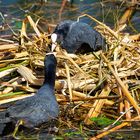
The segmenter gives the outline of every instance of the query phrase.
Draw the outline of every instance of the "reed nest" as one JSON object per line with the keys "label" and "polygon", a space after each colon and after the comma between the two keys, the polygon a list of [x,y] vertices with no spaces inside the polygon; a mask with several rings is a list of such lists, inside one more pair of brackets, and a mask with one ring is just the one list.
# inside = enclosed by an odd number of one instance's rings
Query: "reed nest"
{"label": "reed nest", "polygon": [[[100,51],[82,55],[70,55],[64,50],[57,46],[56,55],[58,63],[57,68],[55,90],[56,88],[56,97],[61,109],[60,119],[63,123],[67,121],[67,126],[71,127],[73,122],[76,127],[76,121],[83,121],[87,125],[93,124],[90,118],[97,117],[101,115],[117,120],[110,126],[114,128],[107,127],[108,129],[113,131],[107,131],[100,134],[95,138],[100,138],[107,134],[130,124],[134,121],[139,120],[140,108],[139,109],[140,94],[140,34],[132,35],[114,30],[92,17],[90,18],[97,23],[96,29],[105,37],[109,49],[105,52]],[[49,45],[51,41],[49,37],[50,34],[45,32],[40,32],[35,23],[30,16],[28,16],[23,22],[21,31],[19,37],[16,36],[16,41],[12,41],[14,38],[3,39],[0,45],[0,104],[3,105],[3,104],[22,99],[35,94],[38,88],[43,83],[43,61],[47,50],[49,50]],[[27,35],[26,26],[28,21],[35,32],[35,34]],[[122,121],[120,125],[115,126],[117,121]],[[67,116],[66,120],[62,117]],[[87,14],[82,16],[88,16]]]}

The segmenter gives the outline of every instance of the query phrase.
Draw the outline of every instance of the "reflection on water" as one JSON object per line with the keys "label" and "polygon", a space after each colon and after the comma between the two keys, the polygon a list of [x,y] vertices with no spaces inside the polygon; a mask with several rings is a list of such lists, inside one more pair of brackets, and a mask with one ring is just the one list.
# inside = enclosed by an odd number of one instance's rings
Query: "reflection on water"
{"label": "reflection on water", "polygon": [[[16,31],[21,28],[21,22],[25,17],[29,13],[36,21],[39,17],[40,19],[40,23],[42,23],[41,27],[46,30],[45,25],[47,23],[55,23],[59,22],[59,18],[58,14],[61,6],[61,0],[48,0],[48,2],[44,3],[43,0],[1,0],[0,3],[0,10],[5,18],[8,24],[10,24],[13,28]],[[93,16],[99,20],[103,22],[104,22],[112,28],[115,24],[117,20],[122,14],[125,8],[126,7],[118,5],[114,2],[101,2],[98,0],[74,0],[71,7],[71,5],[67,3],[62,13],[61,20],[66,19],[71,19],[75,20],[78,16],[83,14],[86,13]],[[136,33],[140,31],[140,27],[139,23],[140,19],[140,14],[138,10],[135,15],[132,19],[127,29],[129,29],[129,32]],[[80,20],[94,26],[95,22],[86,17],[85,17]],[[0,25],[4,24],[2,18],[0,18]]]}

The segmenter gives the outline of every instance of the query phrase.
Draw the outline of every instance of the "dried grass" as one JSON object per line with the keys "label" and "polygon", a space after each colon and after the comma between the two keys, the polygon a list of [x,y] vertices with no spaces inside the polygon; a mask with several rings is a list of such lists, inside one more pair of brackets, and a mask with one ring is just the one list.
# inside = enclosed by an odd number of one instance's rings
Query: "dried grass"
{"label": "dried grass", "polygon": [[[92,17],[88,15],[82,15],[89,17],[97,23],[100,24],[96,28],[105,38],[107,42],[109,49],[106,53],[101,51],[83,55],[77,55],[69,56],[65,51],[58,47],[56,55],[58,62],[57,71],[56,75],[57,75],[55,87],[57,93],[56,96],[59,103],[67,105],[67,103],[71,103],[71,101],[75,103],[75,106],[70,110],[74,109],[75,114],[77,109],[86,110],[86,113],[82,114],[81,112],[81,121],[85,121],[85,124],[89,124],[94,123],[89,119],[92,117],[98,117],[101,113],[104,114],[111,113],[113,118],[119,117],[121,112],[125,112],[122,117],[124,121],[129,119],[131,121],[134,116],[139,116],[140,112],[139,105],[138,105],[140,93],[140,82],[139,78],[140,74],[140,34],[134,35],[130,35],[113,31],[111,28]],[[21,37],[21,46],[13,43],[7,44],[7,41],[0,45],[0,79],[1,88],[0,103],[1,105],[5,103],[10,102],[17,99],[20,99],[19,96],[8,96],[8,94],[12,92],[14,93],[17,88],[21,91],[24,91],[23,96],[31,96],[24,93],[28,92],[32,93],[35,89],[31,85],[36,85],[40,86],[43,81],[43,60],[45,55],[48,48],[48,44],[51,42],[49,38],[49,34],[45,33],[40,33],[36,24],[29,15],[23,22],[23,24],[20,37]],[[26,25],[27,21],[32,26],[36,34],[29,38],[26,32]],[[13,79],[16,77],[12,75],[14,74],[21,79],[23,78],[29,85],[24,85],[22,81],[13,87],[15,81]],[[10,59],[6,59],[6,57],[9,53],[10,52],[14,53],[14,58]],[[133,106],[134,113],[129,112],[129,116],[127,110]],[[131,123],[124,123],[118,128],[120,128],[127,125]],[[40,69],[42,70],[38,76],[36,69]],[[4,94],[7,94],[6,98],[2,98]],[[114,112],[114,107],[117,108],[117,114],[115,110]],[[7,79],[6,75],[11,75]],[[139,120],[139,117],[136,118]],[[110,103],[108,102],[113,101]]]}

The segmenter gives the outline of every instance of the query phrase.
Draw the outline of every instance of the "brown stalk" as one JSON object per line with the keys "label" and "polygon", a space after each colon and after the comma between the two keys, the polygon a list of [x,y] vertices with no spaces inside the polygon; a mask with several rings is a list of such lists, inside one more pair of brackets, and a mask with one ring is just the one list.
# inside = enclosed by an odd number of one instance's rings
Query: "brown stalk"
{"label": "brown stalk", "polygon": [[72,101],[73,96],[71,82],[70,77],[70,73],[68,65],[65,63],[65,67],[67,75],[67,78],[68,88],[70,96],[70,101]]}
{"label": "brown stalk", "polygon": [[33,94],[21,95],[17,97],[12,98],[3,100],[0,101],[0,105],[4,104],[15,101],[23,99],[29,97],[33,96],[35,94],[31,93]]}
{"label": "brown stalk", "polygon": [[[97,140],[111,133],[116,131],[116,130],[120,129],[125,126],[127,126],[132,122],[124,122],[119,125],[110,129],[111,130],[106,130],[106,131],[94,137],[90,138],[90,140]],[[132,121],[136,120],[134,121],[139,120],[140,120],[140,116],[138,116],[130,120]]]}
{"label": "brown stalk", "polygon": [[136,4],[137,6],[136,0],[131,0],[132,3],[130,7],[126,8],[125,12],[124,13],[120,19],[118,23],[117,30],[117,32],[123,30],[127,25],[127,24],[130,20],[132,16],[135,11]]}
{"label": "brown stalk", "polygon": [[41,37],[41,34],[36,25],[30,16],[27,16],[27,18],[33,28],[36,33],[38,37]]}
{"label": "brown stalk", "polygon": [[[106,99],[117,99],[121,96],[105,96],[91,97],[78,97],[73,95],[72,101],[90,101],[99,100],[103,100],[104,98],[106,104],[106,102],[108,102]],[[69,102],[70,100],[70,98],[67,94],[66,96],[62,94],[56,94],[57,98],[57,101],[60,102]],[[112,103],[109,103],[109,105],[112,105]],[[93,108],[93,105],[92,106]]]}
{"label": "brown stalk", "polygon": [[80,16],[79,15],[78,20],[81,18],[86,16],[90,18],[100,25],[104,27],[106,29],[117,39],[119,39],[119,35],[107,26],[93,17],[87,14],[84,14]]}
{"label": "brown stalk", "polygon": [[4,76],[8,75],[13,72],[16,71],[17,68],[12,68],[10,69],[5,70],[1,72],[0,73],[0,78],[4,77]]}
{"label": "brown stalk", "polygon": [[[90,120],[90,118],[97,117],[100,113],[103,106],[106,101],[107,100],[98,100],[100,101],[96,100],[93,105],[93,106],[90,110],[86,116],[85,121],[84,119],[85,124],[87,124],[88,125],[93,123],[94,122]],[[106,85],[100,94],[99,97],[106,96],[108,96],[111,90],[108,85]]]}
{"label": "brown stalk", "polygon": [[138,113],[139,114],[140,113],[140,109],[137,103],[131,95],[131,94],[125,86],[121,79],[120,79],[112,67],[110,63],[107,59],[103,53],[101,53],[102,58],[104,59],[110,70],[114,76],[116,80],[120,86],[124,94],[128,99],[130,102],[134,107]]}
{"label": "brown stalk", "polygon": [[89,77],[91,75],[89,75],[82,70],[75,62],[72,58],[66,56],[58,55],[56,56],[59,58],[61,58],[69,60],[80,72]]}
{"label": "brown stalk", "polygon": [[19,48],[18,44],[2,44],[4,45],[0,45],[0,51],[7,50],[17,50]]}

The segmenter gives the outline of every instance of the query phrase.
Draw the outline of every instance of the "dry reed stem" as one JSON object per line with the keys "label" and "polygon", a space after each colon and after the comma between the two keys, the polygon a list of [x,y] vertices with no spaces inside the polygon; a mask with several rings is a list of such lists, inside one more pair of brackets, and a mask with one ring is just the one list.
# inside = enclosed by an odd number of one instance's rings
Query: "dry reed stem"
{"label": "dry reed stem", "polygon": [[125,107],[125,111],[127,111],[126,113],[126,120],[130,120],[131,118],[131,111],[129,110],[128,112],[127,110],[130,108],[130,103],[126,100],[124,101]]}
{"label": "dry reed stem", "polygon": [[[100,113],[103,106],[106,101],[107,100],[99,100],[98,102],[98,100],[94,102],[93,106],[88,113],[84,121],[86,125],[87,124],[88,125],[93,123],[94,122],[90,120],[90,118],[97,117]],[[103,89],[99,96],[100,97],[104,96],[108,96],[111,90],[107,84]]]}
{"label": "dry reed stem", "polygon": [[18,44],[3,44],[5,45],[0,45],[0,51],[9,50],[17,50],[19,48]]}
{"label": "dry reed stem", "polygon": [[40,32],[36,26],[36,25],[30,16],[27,16],[28,21],[29,19],[30,24],[33,28],[39,38],[41,37],[41,33]]}
{"label": "dry reed stem", "polygon": [[[111,130],[106,130],[106,131],[94,137],[90,138],[90,140],[97,140],[104,137],[105,136],[111,133],[116,131],[116,130],[120,129],[125,126],[127,126],[132,122],[124,122],[119,125],[115,127],[110,129]],[[139,121],[140,120],[140,116],[136,116],[138,117],[133,117],[135,118],[131,119],[131,121],[135,121],[138,120]]]}
{"label": "dry reed stem", "polygon": [[15,56],[16,60],[18,58],[26,57],[30,55],[29,54],[27,51],[23,51],[25,52],[15,53]]}
{"label": "dry reed stem", "polygon": [[[130,120],[131,118],[131,111],[129,110],[130,106],[130,104],[126,99],[124,102],[126,114],[126,120]],[[126,85],[125,83],[125,85],[127,88],[128,89],[129,88],[127,83]],[[124,79],[127,80],[127,78]],[[128,110],[130,111],[127,111]]]}
{"label": "dry reed stem", "polygon": [[[5,94],[13,91],[14,86],[19,85],[17,84],[21,84],[22,81],[17,79],[17,80],[11,83],[9,83],[5,86],[9,86],[7,87],[3,90],[1,94]],[[10,86],[11,85],[13,86]]]}
{"label": "dry reed stem", "polygon": [[104,59],[110,70],[114,76],[116,80],[120,86],[124,94],[128,99],[132,105],[133,105],[139,115],[140,112],[140,109],[137,103],[131,95],[131,94],[125,86],[124,84],[118,76],[113,69],[111,65],[103,53],[101,53],[102,58]]}
{"label": "dry reed stem", "polygon": [[0,94],[5,94],[13,91],[13,87],[11,87],[8,85],[9,86],[5,88]]}
{"label": "dry reed stem", "polygon": [[[122,31],[124,28],[123,26],[125,26],[126,28],[127,24],[127,23],[130,19],[132,15],[135,10],[134,6],[136,5],[136,4],[132,6],[127,8],[124,13],[122,17],[120,19],[118,24],[117,31],[118,32]],[[122,27],[123,27],[123,28],[122,29]]]}
{"label": "dry reed stem", "polygon": [[[29,39],[26,32],[26,24],[27,20],[25,18],[22,23],[21,33],[21,37],[20,35],[21,39],[23,39],[25,37]],[[24,42],[24,40],[22,40],[21,43],[22,45]]]}
{"label": "dry reed stem", "polygon": [[71,83],[70,74],[69,68],[67,64],[65,62],[65,67],[67,75],[67,80],[69,93],[70,97],[70,101],[72,101],[73,96]]}
{"label": "dry reed stem", "polygon": [[128,39],[134,41],[140,40],[140,33],[139,33],[135,35],[132,35],[128,36]]}
{"label": "dry reed stem", "polygon": [[19,66],[17,70],[20,74],[23,78],[24,76],[24,79],[30,83],[34,84],[34,83],[37,79],[32,73],[32,71],[28,68],[24,66],[20,65],[22,66]]}
{"label": "dry reed stem", "polygon": [[30,94],[24,95],[20,95],[20,97],[16,97],[3,100],[0,100],[0,105],[1,105],[11,102],[23,99],[29,97],[33,96],[34,94],[33,92],[32,94],[28,95]]}
{"label": "dry reed stem", "polygon": [[0,63],[11,62],[19,61],[24,60],[29,60],[31,58],[27,57],[23,57],[25,58],[19,58],[15,59],[17,58],[13,59],[1,60],[0,59]]}
{"label": "dry reed stem", "polygon": [[0,73],[0,78],[4,77],[4,76],[8,75],[17,69],[18,68],[10,68],[12,69],[5,70],[1,72]]}
{"label": "dry reed stem", "polygon": [[112,30],[107,26],[93,17],[87,14],[84,14],[78,17],[78,22],[79,20],[79,19],[86,16],[90,18],[95,21],[95,22],[99,24],[109,31],[117,40],[119,39],[119,35]]}
{"label": "dry reed stem", "polygon": [[0,42],[1,41],[9,43],[14,43],[14,41],[6,39],[0,38]]}
{"label": "dry reed stem", "polygon": [[69,60],[80,72],[84,74],[84,75],[89,77],[91,75],[89,75],[82,70],[75,62],[72,58],[66,56],[58,55],[57,54],[57,58],[60,58]]}
{"label": "dry reed stem", "polygon": [[[105,103],[106,104],[113,105],[114,101],[113,103],[107,100],[108,99],[117,99],[121,96],[107,96],[103,95],[105,96],[91,97],[93,96],[90,97],[86,96],[88,97],[84,97],[80,96],[82,97],[74,95],[73,96],[72,100],[73,102],[80,101],[88,101],[101,100],[105,100],[104,104]],[[70,98],[69,95],[57,94],[56,93],[57,101],[60,102],[70,102]],[[92,107],[93,109],[93,105],[92,103]]]}
{"label": "dry reed stem", "polygon": [[97,140],[113,132],[114,132],[119,129],[123,127],[128,125],[130,123],[127,122],[125,122],[113,128],[102,133],[94,137],[90,138],[90,140]]}

